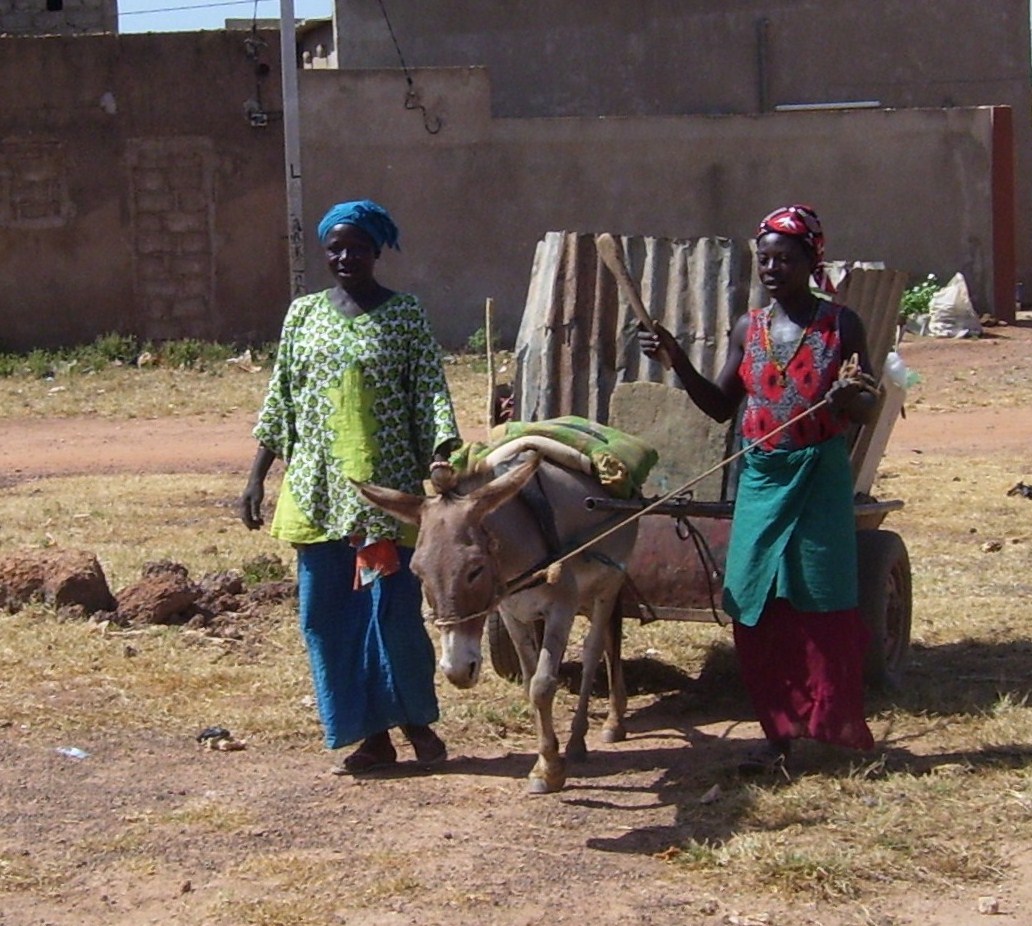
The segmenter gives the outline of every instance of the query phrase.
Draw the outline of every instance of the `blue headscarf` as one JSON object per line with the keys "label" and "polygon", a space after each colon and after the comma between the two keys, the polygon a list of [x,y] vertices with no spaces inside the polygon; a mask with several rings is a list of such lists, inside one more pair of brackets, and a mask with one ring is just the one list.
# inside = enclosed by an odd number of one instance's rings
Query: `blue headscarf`
{"label": "blue headscarf", "polygon": [[399,230],[385,208],[370,200],[359,200],[335,204],[324,216],[318,226],[319,243],[324,243],[331,230],[337,225],[346,224],[355,226],[361,229],[372,238],[378,251],[385,245],[399,251]]}

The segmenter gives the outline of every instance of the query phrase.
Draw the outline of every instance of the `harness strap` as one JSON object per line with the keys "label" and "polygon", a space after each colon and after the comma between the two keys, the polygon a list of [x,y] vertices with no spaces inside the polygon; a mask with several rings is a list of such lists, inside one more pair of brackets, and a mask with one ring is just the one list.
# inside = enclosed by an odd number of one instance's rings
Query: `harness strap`
{"label": "harness strap", "polygon": [[540,472],[535,472],[534,477],[520,489],[519,495],[526,504],[536,521],[547,549],[549,560],[558,555],[563,550],[558,534],[554,508],[546,494],[540,478]]}

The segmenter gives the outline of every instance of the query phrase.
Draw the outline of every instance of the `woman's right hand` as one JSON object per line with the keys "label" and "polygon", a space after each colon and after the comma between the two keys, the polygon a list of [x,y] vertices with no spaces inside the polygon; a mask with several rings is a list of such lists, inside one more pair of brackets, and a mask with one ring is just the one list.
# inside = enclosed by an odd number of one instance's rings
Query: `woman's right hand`
{"label": "woman's right hand", "polygon": [[264,497],[264,482],[249,481],[239,502],[239,513],[242,521],[249,530],[258,530],[264,523],[261,514],[261,510]]}
{"label": "woman's right hand", "polygon": [[242,521],[249,530],[256,530],[264,524],[261,514],[261,509],[264,496],[264,484],[266,476],[276,457],[273,451],[259,444],[251,468],[247,484],[239,503],[239,513]]}
{"label": "woman's right hand", "polygon": [[639,322],[637,328],[637,337],[640,348],[647,358],[663,363],[667,366],[678,348],[676,340],[663,326],[656,322],[651,331]]}

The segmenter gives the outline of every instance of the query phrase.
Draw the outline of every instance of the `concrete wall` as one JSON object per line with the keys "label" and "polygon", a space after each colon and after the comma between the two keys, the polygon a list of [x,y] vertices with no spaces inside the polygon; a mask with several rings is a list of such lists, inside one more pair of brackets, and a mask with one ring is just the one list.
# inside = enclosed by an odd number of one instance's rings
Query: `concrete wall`
{"label": "concrete wall", "polygon": [[[786,0],[576,0],[510,0],[501,4],[478,0],[394,0],[389,6],[392,25],[409,67],[487,66],[495,86],[494,113],[507,116],[754,113],[781,104],[877,99],[886,107],[940,107],[1029,101],[1029,0],[994,0],[986,6],[965,0]],[[341,68],[397,68],[397,55],[377,0],[337,0],[338,53]]]}
{"label": "concrete wall", "polygon": [[[243,104],[258,97],[273,116],[279,109],[278,36],[270,33],[258,59],[249,56],[239,33],[208,32],[36,39],[0,38],[0,282],[0,348],[20,349],[86,342],[114,330],[153,340],[189,337],[252,342],[277,336],[288,293],[282,132],[274,118],[266,128],[251,127]],[[259,64],[270,65],[270,77],[259,78]]]}
{"label": "concrete wall", "polygon": [[118,33],[117,0],[0,0],[0,34],[17,35],[63,35],[105,33]]}
{"label": "concrete wall", "polygon": [[[877,101],[886,108],[938,108],[1004,105],[1012,107],[1016,145],[1016,257],[1025,292],[1032,293],[1032,104],[1028,0],[993,0],[989,5],[963,0],[678,0],[513,0],[501,4],[474,0],[395,0],[388,6],[395,33],[409,67],[487,66],[493,85],[492,111],[498,116],[756,114],[784,104],[818,104],[842,101]],[[398,58],[377,0],[336,0],[339,66],[343,68],[398,68]],[[830,150],[825,158],[806,157],[816,176],[810,199],[838,173],[837,159]],[[920,264],[917,251],[906,262],[922,275],[942,265]],[[927,195],[939,201],[945,191],[933,190]]]}
{"label": "concrete wall", "polygon": [[[386,253],[379,268],[384,283],[418,292],[429,306],[438,336],[455,347],[483,324],[483,299],[494,296],[500,331],[511,344],[523,309],[536,241],[549,230],[602,231],[670,237],[750,237],[759,218],[775,206],[794,199],[812,203],[826,224],[829,259],[878,260],[911,273],[966,274],[980,312],[992,306],[992,113],[990,109],[873,110],[726,116],[513,119],[492,117],[489,78],[482,68],[414,72],[426,113],[404,108],[406,83],[400,71],[306,71],[301,74],[305,223],[310,255],[321,255],[313,230],[326,206],[342,199],[370,196],[391,208],[402,230],[402,254]],[[308,286],[321,289],[330,279],[316,257],[308,261]],[[427,118],[441,121],[436,135],[427,130]]]}

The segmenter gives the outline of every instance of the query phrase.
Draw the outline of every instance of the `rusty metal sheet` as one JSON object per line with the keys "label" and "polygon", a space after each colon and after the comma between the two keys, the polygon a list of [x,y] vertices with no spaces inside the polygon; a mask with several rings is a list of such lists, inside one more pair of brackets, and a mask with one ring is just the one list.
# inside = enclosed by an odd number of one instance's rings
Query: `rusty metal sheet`
{"label": "rusty metal sheet", "polygon": [[[617,383],[643,381],[675,383],[674,374],[642,356],[636,344],[634,314],[596,251],[595,235],[549,231],[537,246],[526,305],[516,343],[517,367],[515,387],[516,414],[523,420],[538,420],[572,413],[605,423],[609,421],[609,399]],[[724,361],[731,325],[749,304],[753,260],[749,243],[723,238],[673,239],[650,237],[622,237],[621,241],[630,275],[637,284],[648,313],[672,332],[704,375],[713,377]]]}
{"label": "rusty metal sheet", "polygon": [[[642,596],[655,611],[657,617],[669,619],[692,619],[697,616],[679,612],[699,612],[704,620],[712,616],[712,609],[721,610],[722,574],[730,532],[730,521],[725,519],[696,519],[691,522],[699,536],[702,547],[713,560],[708,561],[701,557],[693,540],[679,533],[677,521],[669,517],[647,515],[639,520],[638,535],[627,570]],[[622,606],[625,616],[641,616],[632,595],[626,595]],[[714,574],[714,565],[721,572]]]}

